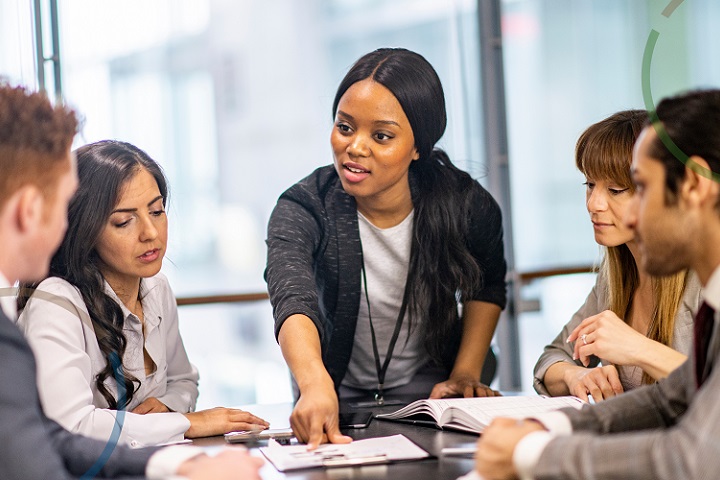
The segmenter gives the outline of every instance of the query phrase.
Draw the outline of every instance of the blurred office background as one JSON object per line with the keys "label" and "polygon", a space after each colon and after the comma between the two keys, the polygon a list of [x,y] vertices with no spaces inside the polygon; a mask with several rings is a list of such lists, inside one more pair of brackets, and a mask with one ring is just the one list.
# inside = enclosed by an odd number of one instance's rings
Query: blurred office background
{"label": "blurred office background", "polygon": [[[491,99],[506,107],[509,178],[505,216],[511,219],[514,309],[503,320],[518,328],[501,328],[496,346],[501,364],[515,364],[493,386],[531,391],[532,367],[542,349],[581,304],[594,282],[593,274],[545,275],[549,272],[581,270],[596,263],[599,254],[585,208],[583,180],[572,162],[575,139],[586,126],[618,110],[644,107],[641,79],[642,56],[652,29],[659,33],[650,73],[653,99],[693,87],[720,86],[720,2],[709,0],[609,0],[139,0],[0,0],[0,74],[18,83],[58,92],[84,115],[84,127],[76,145],[113,137],[139,145],[163,165],[170,180],[170,243],[164,269],[179,297],[264,291],[265,226],[278,195],[317,167],[330,163],[331,102],[338,82],[357,57],[380,46],[401,46],[420,52],[435,66],[444,84],[450,123],[441,143],[456,163],[486,185],[498,166],[486,158],[486,144],[505,140],[485,137],[483,85],[482,30],[490,4],[500,6],[500,15],[493,22],[502,34],[504,97]],[[200,407],[290,401],[289,376],[274,338],[271,308],[266,301],[181,307],[181,331],[190,356],[201,372]],[[36,62],[37,55],[52,57],[60,62]]]}

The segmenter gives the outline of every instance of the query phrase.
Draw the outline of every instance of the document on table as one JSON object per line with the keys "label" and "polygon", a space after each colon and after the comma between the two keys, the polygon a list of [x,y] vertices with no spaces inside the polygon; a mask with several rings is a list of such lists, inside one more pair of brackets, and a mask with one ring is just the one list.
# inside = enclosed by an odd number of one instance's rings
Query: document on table
{"label": "document on table", "polygon": [[266,447],[259,448],[264,456],[281,472],[300,469],[324,467],[338,467],[368,465],[422,459],[430,456],[427,452],[419,447],[402,434],[392,436],[358,440],[348,444],[325,444],[310,452],[305,445],[299,445],[283,446],[271,439]]}

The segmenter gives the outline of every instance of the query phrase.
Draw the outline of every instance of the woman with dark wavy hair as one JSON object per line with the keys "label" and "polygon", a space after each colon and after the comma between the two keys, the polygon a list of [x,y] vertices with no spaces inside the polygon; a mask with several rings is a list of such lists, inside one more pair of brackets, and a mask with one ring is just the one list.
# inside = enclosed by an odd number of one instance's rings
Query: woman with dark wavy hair
{"label": "woman with dark wavy hair", "polygon": [[[356,62],[339,85],[333,105],[334,125],[330,139],[335,164],[320,168],[282,194],[269,222],[266,278],[273,306],[277,339],[299,389],[299,397],[290,420],[297,437],[315,446],[326,436],[332,442],[348,441],[338,431],[338,397],[384,401],[384,395],[398,394],[435,397],[495,395],[481,380],[481,373],[501,309],[506,301],[501,212],[493,197],[469,175],[455,167],[446,153],[435,146],[447,127],[443,88],[435,70],[421,55],[407,50],[383,48],[365,55]],[[488,383],[493,374],[482,377]]]}
{"label": "woman with dark wavy hair", "polygon": [[[76,150],[79,185],[69,207],[67,233],[51,263],[49,278],[20,296],[21,315],[18,321],[37,356],[39,391],[45,414],[69,430],[99,439],[109,439],[116,423],[122,423],[121,442],[143,445],[159,444],[191,437],[214,435],[236,430],[267,428],[267,422],[240,410],[221,408],[194,412],[198,391],[198,372],[189,361],[180,336],[175,298],[166,278],[160,271],[166,249],[168,227],[165,206],[168,195],[167,183],[160,166],[144,152],[131,144],[115,141],[101,141]],[[128,410],[122,418],[117,411]]]}

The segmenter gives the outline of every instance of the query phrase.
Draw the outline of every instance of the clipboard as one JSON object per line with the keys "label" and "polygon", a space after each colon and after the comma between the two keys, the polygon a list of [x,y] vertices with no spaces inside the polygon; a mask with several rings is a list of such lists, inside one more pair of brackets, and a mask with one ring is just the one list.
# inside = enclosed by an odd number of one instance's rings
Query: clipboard
{"label": "clipboard", "polygon": [[419,460],[429,458],[430,454],[402,435],[387,436],[354,441],[348,444],[325,444],[312,451],[308,450],[306,445],[297,445],[283,446],[273,439],[268,440],[268,447],[261,447],[260,450],[267,459],[279,472],[316,468],[346,467],[383,464],[399,461]]}

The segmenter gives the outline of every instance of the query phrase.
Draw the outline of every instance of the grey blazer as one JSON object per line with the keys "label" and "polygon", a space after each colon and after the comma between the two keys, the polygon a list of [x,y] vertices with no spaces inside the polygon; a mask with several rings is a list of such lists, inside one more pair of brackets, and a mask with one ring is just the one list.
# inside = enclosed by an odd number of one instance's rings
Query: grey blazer
{"label": "grey blazer", "polygon": [[[70,433],[43,415],[36,384],[36,366],[33,354],[23,335],[0,309],[0,479],[41,479],[46,480],[78,478],[91,468],[104,450],[106,443]],[[126,447],[116,446],[109,459],[94,478],[143,478],[148,459],[157,449],[142,449],[132,450]]]}
{"label": "grey blazer", "polygon": [[[550,395],[544,383],[545,374],[550,366],[559,362],[568,362],[582,367],[581,361],[572,359],[573,345],[566,342],[567,337],[583,320],[591,316],[598,314],[607,309],[608,301],[606,296],[607,284],[606,277],[602,273],[597,276],[596,283],[583,305],[573,316],[553,341],[545,347],[535,366],[533,386],[540,395]],[[672,349],[689,356],[693,342],[693,317],[702,302],[702,293],[701,284],[696,274],[691,272],[688,277],[687,283],[682,300],[675,317],[673,332]],[[642,377],[642,370],[633,366],[619,366],[618,371],[625,392],[639,386]],[[588,368],[593,368],[601,364],[606,365],[610,363],[594,356],[590,360]]]}
{"label": "grey blazer", "polygon": [[535,479],[594,479],[715,480],[720,478],[720,368],[712,366],[720,363],[720,312],[716,312],[706,368],[710,373],[700,390],[696,385],[694,356],[663,380],[578,411],[564,411],[571,421],[574,435],[556,437],[545,447],[535,471]]}

